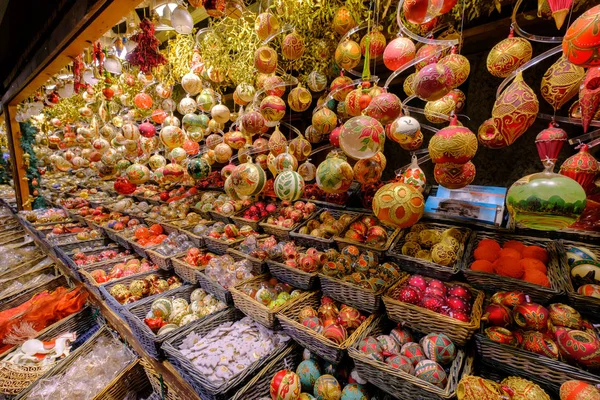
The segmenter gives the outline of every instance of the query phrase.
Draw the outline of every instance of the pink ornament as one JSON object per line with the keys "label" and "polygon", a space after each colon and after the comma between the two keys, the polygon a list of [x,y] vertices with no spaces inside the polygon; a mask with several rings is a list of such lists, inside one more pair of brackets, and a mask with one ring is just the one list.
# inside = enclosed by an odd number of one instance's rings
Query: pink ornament
{"label": "pink ornament", "polygon": [[535,141],[539,157],[543,164],[547,160],[551,161],[553,164],[556,163],[559,153],[562,148],[564,143],[568,140],[568,136],[566,132],[556,126],[551,122],[548,128],[540,132],[536,137]]}
{"label": "pink ornament", "polygon": [[403,37],[398,37],[388,43],[383,53],[383,60],[386,67],[392,71],[394,71],[398,69],[415,58],[416,49],[414,44],[410,39]]}
{"label": "pink ornament", "polygon": [[413,88],[416,95],[423,100],[430,101],[434,101],[440,99],[451,91],[453,84],[453,76],[452,71],[448,66],[437,63],[433,63],[422,68],[417,74],[414,81]]}

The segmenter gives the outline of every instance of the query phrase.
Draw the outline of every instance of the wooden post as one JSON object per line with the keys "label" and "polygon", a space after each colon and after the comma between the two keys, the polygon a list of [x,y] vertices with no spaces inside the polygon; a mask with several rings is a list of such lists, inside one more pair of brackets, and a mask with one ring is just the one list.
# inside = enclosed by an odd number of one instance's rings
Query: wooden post
{"label": "wooden post", "polygon": [[19,123],[15,119],[17,107],[3,104],[3,109],[6,123],[8,144],[10,155],[10,160],[17,203],[19,210],[31,210],[31,203],[29,202],[30,194],[26,172],[27,168],[24,162],[23,151],[20,145],[21,132]]}

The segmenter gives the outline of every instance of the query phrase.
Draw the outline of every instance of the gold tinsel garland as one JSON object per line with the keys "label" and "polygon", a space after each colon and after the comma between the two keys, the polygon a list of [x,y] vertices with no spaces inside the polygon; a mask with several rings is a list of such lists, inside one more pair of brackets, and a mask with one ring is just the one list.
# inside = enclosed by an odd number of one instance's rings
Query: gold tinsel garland
{"label": "gold tinsel garland", "polygon": [[175,38],[168,40],[168,50],[165,56],[166,56],[172,77],[169,81],[173,80],[176,81],[180,81],[183,76],[190,71],[194,47],[195,49],[195,35],[190,35],[176,34]]}

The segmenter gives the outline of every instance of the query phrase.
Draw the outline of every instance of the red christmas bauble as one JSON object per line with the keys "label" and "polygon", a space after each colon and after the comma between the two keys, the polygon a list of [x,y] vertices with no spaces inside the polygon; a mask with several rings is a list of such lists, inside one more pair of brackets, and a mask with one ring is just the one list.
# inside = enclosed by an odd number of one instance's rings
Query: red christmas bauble
{"label": "red christmas bauble", "polygon": [[579,66],[588,68],[600,65],[600,57],[598,53],[600,40],[600,30],[597,28],[600,24],[600,5],[597,5],[584,13],[570,25],[563,39],[562,47],[564,56],[572,63]]}

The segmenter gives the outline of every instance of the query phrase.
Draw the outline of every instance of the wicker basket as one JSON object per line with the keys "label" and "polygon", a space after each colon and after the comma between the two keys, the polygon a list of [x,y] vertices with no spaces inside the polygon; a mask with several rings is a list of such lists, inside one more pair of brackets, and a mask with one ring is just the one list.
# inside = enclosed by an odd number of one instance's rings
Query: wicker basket
{"label": "wicker basket", "polygon": [[209,211],[210,219],[214,221],[219,221],[228,224],[232,223],[232,222],[230,218],[231,216],[226,215],[222,213],[212,210],[213,211]]}
{"label": "wicker basket", "polygon": [[[212,294],[218,299],[228,305],[233,305],[233,298],[230,290],[223,287],[217,282],[213,280],[207,275],[203,272],[198,271],[196,272],[198,284],[207,292]],[[248,280],[240,282],[240,285],[254,278],[249,278]]]}
{"label": "wicker basket", "polygon": [[214,224],[214,221],[210,220],[192,226],[184,227],[179,228],[180,232],[188,236],[191,242],[198,248],[205,247],[205,241],[203,235],[198,235],[193,232],[194,227],[201,224],[204,225],[210,225]]}
{"label": "wicker basket", "polygon": [[467,228],[457,227],[452,225],[426,222],[422,224],[428,228],[440,230],[444,230],[450,228],[454,228],[460,230],[463,234],[463,239],[460,243],[460,246],[456,254],[456,260],[452,265],[444,266],[431,261],[422,260],[402,254],[402,248],[405,242],[405,231],[400,233],[386,254],[406,271],[415,274],[420,274],[446,281],[452,280],[460,271],[461,267],[461,261],[470,242],[471,230]]}
{"label": "wicker basket", "polygon": [[[319,278],[321,285],[321,289],[324,295],[328,296],[340,302],[354,307],[362,311],[370,313],[378,313],[382,308],[382,297],[385,292],[393,282],[389,285],[376,292],[363,288],[348,282],[319,273]],[[401,279],[407,275],[402,272],[398,279]]]}
{"label": "wicker basket", "polygon": [[254,220],[243,218],[243,216],[246,210],[252,206],[248,206],[243,208],[230,217],[231,221],[239,228],[241,228],[246,225],[251,227],[255,231],[259,231],[260,226],[260,222],[264,221],[268,216],[261,218],[258,220]]}
{"label": "wicker basket", "polygon": [[279,280],[284,282],[294,287],[305,290],[309,290],[317,287],[318,283],[318,273],[316,272],[310,273],[303,271],[298,268],[290,267],[285,264],[275,260],[267,260],[267,264],[270,272],[274,276]]}
{"label": "wicker basket", "polygon": [[[409,275],[402,278],[383,295],[383,299],[387,312],[388,317],[395,322],[404,323],[415,330],[423,333],[440,332],[446,333],[454,343],[458,346],[464,347],[474,333],[479,329],[484,298],[484,293],[465,284],[460,284],[470,290],[473,300],[471,319],[469,322],[464,322],[412,304],[402,302],[397,299],[398,292],[402,286],[409,278]],[[450,282],[451,285],[458,285],[460,283]]]}
{"label": "wicker basket", "polygon": [[[242,261],[246,260],[251,263],[253,273],[258,274],[262,274],[267,272],[266,264],[268,260],[264,258],[264,260],[259,258],[253,257],[239,250],[239,244],[235,247],[231,247],[227,250],[227,254],[228,254],[237,261]],[[262,239],[257,242],[263,242],[265,239]]]}
{"label": "wicker basket", "polygon": [[252,376],[256,374],[287,349],[289,344],[283,344],[277,348],[268,356],[256,362],[240,374],[236,376],[228,382],[218,387],[211,384],[193,365],[190,360],[180,352],[179,347],[189,333],[194,332],[203,336],[224,323],[236,321],[242,317],[236,309],[228,309],[210,318],[200,325],[192,323],[177,335],[164,342],[162,347],[166,355],[167,359],[182,376],[184,380],[188,382],[203,400],[228,400],[250,380]]}
{"label": "wicker basket", "polygon": [[[9,280],[2,280],[0,283],[0,292],[4,291],[17,282],[24,284],[24,287],[16,288],[11,291],[3,293],[0,297],[0,302],[7,301],[19,295],[22,291],[30,289],[42,284],[46,281],[50,280],[61,274],[56,265],[51,262],[51,259],[47,259],[50,261],[44,263],[36,268]],[[32,280],[42,275],[46,276],[45,280],[32,284]]]}
{"label": "wicker basket", "polygon": [[197,267],[192,266],[183,260],[187,254],[183,254],[172,258],[172,262],[173,268],[175,273],[183,279],[186,283],[193,284],[198,284],[198,277],[197,272],[200,272],[204,270],[205,266]]}
{"label": "wicker basket", "polygon": [[[80,265],[76,264],[72,257],[72,254],[67,254],[67,259],[65,263],[67,266],[73,270],[90,267],[103,264],[109,261],[125,260],[134,256],[130,254],[123,257],[120,257],[116,259],[106,260],[91,264],[84,265]],[[96,249],[82,252],[87,256],[99,254],[107,250],[107,248],[99,248],[101,249]],[[126,250],[122,248],[113,248],[118,252],[122,252]]]}
{"label": "wicker basket", "polygon": [[0,302],[0,312],[19,306],[29,300],[35,295],[44,291],[52,292],[59,287],[72,287],[72,286],[66,276],[60,275],[40,285],[28,289],[15,296],[12,296]]}
{"label": "wicker basket", "polygon": [[287,334],[302,346],[306,348],[311,352],[331,363],[339,365],[347,350],[357,339],[373,322],[375,317],[371,315],[365,319],[361,325],[343,342],[339,345],[298,322],[298,314],[305,306],[310,306],[317,310],[320,305],[321,292],[312,292],[296,304],[295,307],[288,308],[277,315],[283,330]]}
{"label": "wicker basket", "polygon": [[56,246],[58,256],[62,253],[65,255],[72,253],[78,249],[85,248],[95,249],[106,245],[110,242],[106,238],[98,238],[94,239],[77,241],[75,242]]}
{"label": "wicker basket", "polygon": [[122,400],[128,398],[127,396],[133,393],[137,394],[137,398],[144,398],[152,393],[152,388],[147,378],[143,367],[139,359],[128,366],[119,374],[99,393],[94,398],[94,400]]}
{"label": "wicker basket", "polygon": [[183,397],[180,397],[176,391],[176,390],[169,386],[169,382],[166,380],[164,380],[162,374],[158,373],[148,360],[141,358],[139,363],[143,366],[146,375],[154,392],[153,397],[148,398],[147,400],[183,400]]}
{"label": "wicker basket", "polygon": [[[263,230],[266,234],[275,236],[278,240],[283,241],[291,240],[290,239],[289,233],[298,227],[303,221],[299,222],[295,224],[291,227],[287,228],[281,226],[269,224],[265,221],[266,222],[259,222],[259,225]],[[312,218],[318,211],[318,210],[312,214],[304,221],[306,221]],[[273,215],[279,215],[279,210],[278,209]]]}
{"label": "wicker basket", "polygon": [[207,236],[204,236],[205,245],[208,250],[215,253],[219,255],[223,255],[227,253],[229,249],[234,247],[240,244],[245,238],[240,238],[232,242],[228,242],[218,239]]}
{"label": "wicker basket", "polygon": [[174,255],[168,256],[164,255],[153,250],[148,249],[146,252],[148,256],[153,263],[157,265],[164,270],[172,270],[173,266],[172,259],[186,254],[188,252],[182,252]]}
{"label": "wicker basket", "polygon": [[[146,352],[152,357],[156,359],[164,359],[164,354],[161,350],[162,343],[166,340],[174,336],[185,328],[185,325],[179,328],[162,335],[158,336],[148,327],[144,321],[155,299],[144,299],[131,306],[126,306],[122,313],[123,316],[131,328],[132,332]],[[179,298],[184,298],[189,304],[191,293],[197,288],[192,286],[184,286],[173,290],[168,297]],[[195,321],[199,324],[215,315],[212,314]]]}
{"label": "wicker basket", "polygon": [[[106,262],[89,265],[79,269],[79,273],[85,283],[87,288],[94,293],[99,297],[102,297],[99,287],[105,285],[109,283],[115,283],[125,278],[115,279],[108,282],[98,284],[95,279],[91,276],[91,272],[95,270],[103,270],[108,273],[116,264],[123,263],[135,257],[131,256],[131,257],[124,258],[116,260],[111,260]],[[144,276],[148,273],[146,272],[136,274],[127,276],[126,278],[135,277],[142,275]]]}
{"label": "wicker basket", "polygon": [[23,262],[17,265],[10,269],[3,272],[0,276],[0,281],[4,281],[17,278],[26,272],[30,270],[36,265],[42,262],[47,256],[43,254],[41,254],[28,261]]}
{"label": "wicker basket", "polygon": [[483,363],[491,366],[495,369],[503,370],[511,375],[515,375],[532,381],[544,387],[548,387],[558,394],[561,384],[568,380],[581,380],[596,385],[600,385],[600,376],[588,372],[560,361],[541,356],[531,352],[514,347],[498,343],[491,340],[481,333],[476,333],[475,340],[477,350]]}
{"label": "wicker basket", "polygon": [[455,359],[449,367],[449,371],[447,375],[447,384],[443,389],[405,372],[392,368],[383,362],[374,360],[359,350],[360,341],[368,336],[376,337],[386,333],[393,327],[382,317],[378,317],[373,324],[359,336],[353,345],[347,351],[353,360],[358,373],[361,377],[379,388],[400,399],[407,399],[416,398],[429,400],[450,399],[454,398],[457,384],[463,374],[471,374],[472,358],[465,366],[465,370],[461,373],[464,364],[467,357],[464,350],[459,349]]}
{"label": "wicker basket", "polygon": [[283,305],[273,308],[269,308],[250,297],[241,291],[241,287],[248,284],[257,284],[270,278],[270,274],[263,274],[247,280],[240,284],[229,289],[236,308],[255,321],[272,330],[281,329],[275,314],[302,302],[300,301],[311,294],[309,292],[300,294],[297,298],[291,299]]}
{"label": "wicker basket", "polygon": [[128,236],[130,237],[126,237],[126,239],[129,244],[130,248],[143,258],[149,258],[148,253],[147,255],[147,250],[151,249],[159,245],[157,245],[145,247],[141,246],[137,241],[133,240],[132,236]]}
{"label": "wicker basket", "polygon": [[334,246],[334,241],[333,236],[330,238],[326,238],[316,237],[312,235],[299,233],[299,231],[302,227],[307,225],[312,220],[319,219],[321,214],[327,211],[337,219],[339,219],[341,215],[346,214],[351,215],[353,218],[348,224],[343,227],[344,230],[361,215],[355,212],[347,212],[342,210],[326,209],[321,209],[310,218],[299,225],[289,233],[290,239],[294,240],[298,245],[307,248],[313,247],[319,250],[324,251]]}
{"label": "wicker basket", "polygon": [[[548,239],[511,235],[498,235],[494,233],[483,232],[479,231],[474,233],[468,246],[462,264],[462,269],[466,279],[472,286],[486,291],[492,293],[499,291],[506,291],[517,290],[528,294],[533,301],[546,304],[555,298],[563,294],[566,290],[568,275],[566,279],[562,273],[561,262],[557,250],[556,242]],[[547,274],[551,285],[549,288],[533,284],[522,280],[479,271],[471,271],[470,266],[474,260],[473,253],[479,242],[484,239],[493,239],[501,243],[511,240],[517,240],[526,245],[536,245],[547,249],[549,257],[549,261],[547,267]]]}
{"label": "wicker basket", "polygon": [[[334,240],[337,244],[340,251],[342,251],[346,246],[354,245],[362,251],[366,250],[370,251],[379,259],[383,259],[386,253],[389,249],[396,238],[401,231],[399,228],[394,230],[386,228],[385,226],[380,224],[388,233],[388,237],[386,243],[382,246],[373,246],[362,243],[348,239],[344,237],[345,233],[349,227],[342,232],[339,236],[334,236]],[[360,216],[372,216],[364,214]]]}

